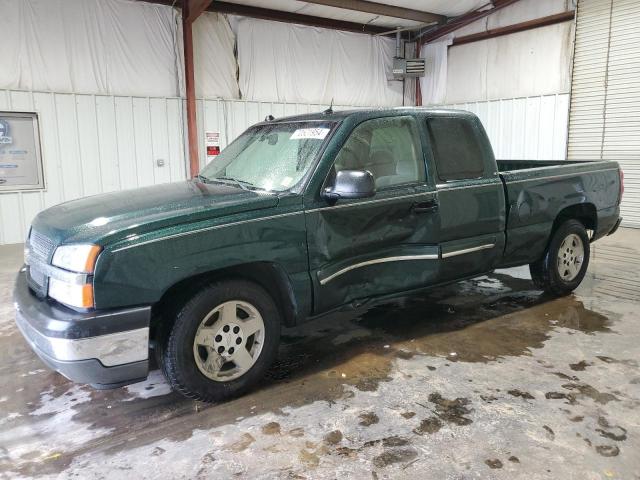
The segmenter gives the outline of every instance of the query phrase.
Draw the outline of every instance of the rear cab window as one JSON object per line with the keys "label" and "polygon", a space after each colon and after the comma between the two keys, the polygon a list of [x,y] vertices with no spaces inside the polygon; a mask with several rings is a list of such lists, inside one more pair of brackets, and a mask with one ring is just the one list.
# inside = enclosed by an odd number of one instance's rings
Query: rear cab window
{"label": "rear cab window", "polygon": [[442,182],[482,178],[485,174],[485,166],[482,145],[478,137],[478,133],[472,121],[465,117],[438,116],[427,119],[428,132],[438,178]]}

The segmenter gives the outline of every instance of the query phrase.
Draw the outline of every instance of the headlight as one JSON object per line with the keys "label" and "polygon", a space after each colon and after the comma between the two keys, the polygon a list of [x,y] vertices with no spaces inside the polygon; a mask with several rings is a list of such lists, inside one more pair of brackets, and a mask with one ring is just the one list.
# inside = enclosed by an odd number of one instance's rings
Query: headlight
{"label": "headlight", "polygon": [[81,273],[93,273],[96,260],[101,248],[97,245],[85,244],[77,244],[75,245],[63,245],[58,247],[55,251],[52,262],[53,265],[71,271]]}
{"label": "headlight", "polygon": [[58,301],[64,304],[75,307],[84,308],[90,308],[94,307],[93,288],[92,284],[72,284],[53,278],[49,278],[49,284],[48,295]]}
{"label": "headlight", "polygon": [[[54,253],[51,265],[79,274],[91,274],[94,272],[96,260],[101,248],[100,246],[89,244],[77,244],[73,245],[64,245],[57,247]],[[73,307],[86,308],[90,308],[94,307],[94,303],[93,286],[90,279],[85,283],[69,283],[58,278],[50,277],[49,281],[48,296],[62,303]]]}

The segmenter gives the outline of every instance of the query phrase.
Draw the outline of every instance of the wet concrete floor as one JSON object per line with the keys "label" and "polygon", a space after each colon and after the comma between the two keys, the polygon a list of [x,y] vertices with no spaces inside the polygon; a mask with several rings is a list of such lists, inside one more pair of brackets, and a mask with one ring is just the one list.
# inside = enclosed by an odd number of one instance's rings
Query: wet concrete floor
{"label": "wet concrete floor", "polygon": [[336,315],[285,332],[279,358],[259,388],[241,398],[217,406],[190,401],[170,392],[157,369],[146,382],[107,392],[71,383],[46,368],[27,346],[14,325],[11,298],[12,280],[22,260],[21,246],[0,247],[0,478],[381,478],[527,478],[640,479],[640,231],[624,229],[596,244],[587,278],[573,295],[559,299],[547,298],[532,286],[527,268],[510,269],[361,312]]}

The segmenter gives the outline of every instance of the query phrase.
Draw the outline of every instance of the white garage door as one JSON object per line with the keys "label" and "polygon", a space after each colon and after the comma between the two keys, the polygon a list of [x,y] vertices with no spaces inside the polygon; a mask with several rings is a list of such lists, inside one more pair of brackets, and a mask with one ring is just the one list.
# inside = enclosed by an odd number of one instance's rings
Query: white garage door
{"label": "white garage door", "polygon": [[640,228],[640,0],[580,0],[578,4],[576,35],[568,145],[568,158],[578,160],[599,158],[619,161],[625,174],[625,193],[622,206],[623,225]]}

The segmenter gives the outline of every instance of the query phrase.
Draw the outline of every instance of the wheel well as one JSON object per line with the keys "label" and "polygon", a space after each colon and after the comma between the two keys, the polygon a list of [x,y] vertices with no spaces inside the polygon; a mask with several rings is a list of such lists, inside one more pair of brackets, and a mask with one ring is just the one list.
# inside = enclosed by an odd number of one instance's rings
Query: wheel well
{"label": "wheel well", "polygon": [[151,338],[157,339],[159,332],[166,332],[171,325],[181,306],[201,288],[205,285],[214,281],[236,279],[250,281],[259,285],[270,294],[281,314],[282,322],[285,326],[295,326],[298,314],[297,306],[289,277],[278,265],[268,262],[254,262],[207,272],[184,279],[169,288],[152,308]]}
{"label": "wheel well", "polygon": [[558,213],[554,222],[552,229],[552,235],[562,223],[570,219],[575,219],[581,222],[585,228],[595,231],[597,230],[597,212],[595,206],[590,203],[580,203],[582,204],[573,205],[565,208]]}

